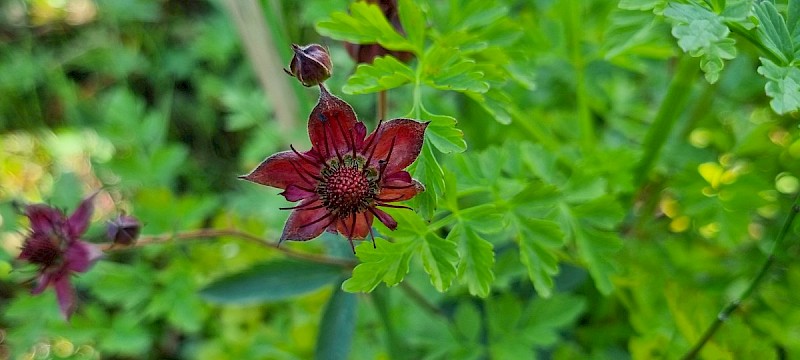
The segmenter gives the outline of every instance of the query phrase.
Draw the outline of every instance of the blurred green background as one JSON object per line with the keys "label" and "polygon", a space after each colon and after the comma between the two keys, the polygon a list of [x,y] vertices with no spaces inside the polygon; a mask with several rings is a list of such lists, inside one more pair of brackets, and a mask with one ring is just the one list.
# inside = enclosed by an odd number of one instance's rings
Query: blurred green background
{"label": "blurred green background", "polygon": [[[469,149],[461,154],[438,154],[450,191],[464,190],[449,200],[463,204],[495,203],[507,228],[485,236],[494,257],[481,264],[490,272],[488,296],[476,297],[462,265],[458,280],[446,293],[436,292],[416,257],[403,284],[356,296],[337,290],[340,279],[300,296],[224,305],[198,294],[215,280],[284,255],[234,237],[176,242],[113,252],[76,280],[81,307],[69,324],[60,317],[52,291],[32,298],[27,283],[33,272],[10,270],[26,233],[26,221],[14,211],[13,201],[45,202],[71,210],[87,194],[102,188],[88,240],[102,242],[103,222],[121,212],[137,215],[147,236],[201,228],[235,229],[277,240],[287,215],[279,191],[236,180],[270,154],[294,147],[307,150],[306,119],[319,94],[282,73],[291,56],[290,43],[322,43],[331,50],[335,71],[327,86],[350,103],[370,128],[377,122],[376,96],[345,94],[341,90],[356,67],[340,42],[319,36],[314,25],[349,6],[346,0],[177,1],[155,0],[5,0],[0,5],[0,358],[49,359],[288,359],[325,358],[382,359],[677,358],[694,343],[722,306],[741,292],[758,269],[800,185],[800,139],[795,112],[780,117],[770,109],[764,81],[757,73],[759,49],[740,39],[738,56],[727,62],[718,82],[708,84],[694,61],[681,53],[666,21],[650,12],[620,10],[617,1],[479,0],[420,1],[436,41],[458,41],[478,65],[493,91],[480,101],[469,94],[425,89],[422,95],[430,112],[456,117]],[[727,322],[702,354],[709,359],[800,359],[800,269],[795,225],[764,287]],[[612,231],[620,249],[601,252],[599,261],[612,276],[613,291],[603,296],[592,281],[597,264],[585,262],[581,244],[546,236],[548,229],[526,220],[555,206],[551,199],[536,206],[540,188],[565,192],[570,214],[593,231]],[[692,68],[674,128],[654,166],[655,174],[639,185],[632,169],[642,154],[642,141],[681,62]],[[350,257],[345,239],[327,234],[312,242],[283,244],[294,251]],[[414,101],[411,88],[390,91],[389,118],[407,115]],[[597,133],[589,152],[579,130],[587,120]],[[542,296],[532,283],[534,266],[553,296]],[[525,230],[538,242],[524,248]],[[324,320],[327,313],[345,316],[346,321]],[[531,205],[517,215],[514,200]],[[489,189],[489,196],[476,198],[474,189]],[[294,268],[288,265],[280,270],[290,279]]]}

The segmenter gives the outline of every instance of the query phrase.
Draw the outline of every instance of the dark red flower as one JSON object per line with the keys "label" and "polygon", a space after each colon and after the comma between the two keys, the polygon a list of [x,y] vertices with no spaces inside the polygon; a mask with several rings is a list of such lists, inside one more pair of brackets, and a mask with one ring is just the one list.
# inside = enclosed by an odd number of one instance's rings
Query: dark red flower
{"label": "dark red flower", "polygon": [[290,151],[280,152],[267,158],[255,170],[241,178],[263,185],[284,189],[282,193],[288,201],[300,201],[299,205],[284,209],[292,211],[286,223],[280,241],[287,240],[305,241],[315,238],[325,230],[342,233],[350,241],[372,235],[371,228],[374,216],[393,231],[397,226],[397,222],[379,207],[404,208],[408,207],[390,203],[411,199],[424,190],[424,186],[416,180],[404,169],[415,161],[420,152],[427,124],[409,119],[396,119],[380,123],[373,133],[367,136],[365,125],[357,119],[352,107],[344,101],[330,94],[324,87],[320,86],[321,92],[319,101],[309,117],[308,128],[312,149],[306,152],[299,152],[292,147]]}
{"label": "dark red flower", "polygon": [[[404,62],[410,61],[413,57],[413,53],[402,51],[392,51],[385,48],[378,44],[371,43],[361,44],[356,44],[345,42],[345,47],[350,57],[358,63],[372,63],[376,57],[391,55]],[[367,3],[375,4],[379,7],[386,18],[394,28],[401,34],[405,35],[405,32],[400,21],[398,9],[397,0],[366,0]]]}
{"label": "dark red flower", "polygon": [[79,240],[88,227],[93,208],[92,202],[94,194],[81,202],[75,212],[68,217],[60,210],[43,204],[29,205],[25,207],[25,214],[30,220],[31,232],[24,241],[21,253],[17,258],[39,266],[38,285],[32,290],[32,294],[40,294],[47,286],[52,285],[55,289],[61,311],[68,320],[75,308],[75,296],[70,281],[70,277],[73,272],[86,272],[101,254],[100,249],[89,243]]}

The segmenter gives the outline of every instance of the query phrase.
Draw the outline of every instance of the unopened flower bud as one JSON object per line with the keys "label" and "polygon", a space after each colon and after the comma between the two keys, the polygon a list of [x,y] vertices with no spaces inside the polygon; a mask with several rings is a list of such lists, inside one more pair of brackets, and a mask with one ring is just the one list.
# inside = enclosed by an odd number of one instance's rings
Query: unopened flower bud
{"label": "unopened flower bud", "polygon": [[332,69],[331,60],[328,51],[322,46],[317,44],[313,44],[302,47],[296,44],[292,44],[294,55],[290,63],[289,69],[283,69],[289,74],[297,78],[303,85],[308,87],[320,84],[330,77],[332,73]]}
{"label": "unopened flower bud", "polygon": [[107,236],[114,244],[127,245],[133,244],[139,236],[141,228],[141,223],[134,216],[120,215],[119,217],[109,222],[107,228]]}

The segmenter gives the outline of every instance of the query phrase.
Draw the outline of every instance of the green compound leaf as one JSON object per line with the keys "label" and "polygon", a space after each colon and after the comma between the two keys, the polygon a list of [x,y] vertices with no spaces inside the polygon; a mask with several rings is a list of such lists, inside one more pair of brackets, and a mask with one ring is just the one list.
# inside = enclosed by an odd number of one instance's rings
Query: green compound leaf
{"label": "green compound leaf", "polygon": [[779,114],[785,114],[800,109],[800,69],[793,66],[780,66],[765,58],[761,58],[762,65],[758,69],[758,73],[762,75],[768,79],[765,89],[767,95],[772,98],[770,104],[773,110]]}
{"label": "green compound leaf", "polygon": [[710,83],[715,83],[718,79],[720,73],[724,66],[723,60],[732,59],[736,56],[735,40],[728,37],[730,30],[725,24],[722,17],[701,6],[686,4],[670,3],[664,12],[665,16],[673,22],[672,34],[678,40],[678,44],[684,52],[688,53],[692,56],[701,58],[701,68],[705,74],[706,80]]}
{"label": "green compound leaf", "polygon": [[520,259],[527,269],[529,277],[539,295],[544,298],[551,297],[554,284],[553,277],[559,272],[557,256],[553,250],[563,245],[564,235],[557,223],[547,220],[520,217],[518,221],[522,229],[519,237]]}
{"label": "green compound leaf", "polygon": [[607,295],[611,293],[614,287],[610,277],[618,271],[613,260],[613,255],[621,248],[622,244],[621,240],[615,231],[599,229],[586,225],[573,227],[573,232],[579,255],[584,260],[597,288],[602,294]]}
{"label": "green compound leaf", "polygon": [[387,20],[377,5],[361,2],[354,2],[350,7],[350,13],[340,12],[333,13],[330,19],[318,22],[316,28],[319,34],[338,40],[342,40],[360,44],[369,43],[378,43],[389,50],[397,50],[416,51],[415,46],[397,32]]}
{"label": "green compound leaf", "polygon": [[256,265],[242,272],[228,276],[215,281],[200,291],[200,296],[209,301],[222,304],[254,304],[272,301],[277,301],[308,293],[333,282],[343,274],[340,267],[315,263],[290,260],[281,260]]}
{"label": "green compound leaf", "polygon": [[361,263],[354,268],[351,278],[342,283],[342,290],[349,292],[371,292],[380,282],[384,282],[389,286],[393,286],[401,282],[409,270],[409,265],[413,248],[413,242],[402,242],[392,243],[380,238],[376,238],[375,248],[371,242],[364,242],[357,246],[356,253]]}
{"label": "green compound leaf", "polygon": [[422,70],[426,83],[435,89],[465,92],[484,93],[489,90],[489,84],[483,80],[484,76],[483,72],[479,70],[474,60],[463,57],[461,49],[451,47],[437,44],[428,50],[425,56]]}
{"label": "green compound leaf", "polygon": [[568,326],[577,320],[580,314],[583,313],[586,307],[586,302],[583,298],[572,296],[559,294],[547,299],[537,299],[532,302],[527,310],[530,315],[525,322],[526,333],[530,339],[535,339],[534,343],[539,346],[551,346],[557,343],[561,337],[559,334],[561,329]]}
{"label": "green compound leaf", "polygon": [[410,0],[400,0],[398,3],[398,8],[400,20],[409,40],[417,49],[417,53],[421,53],[425,45],[426,20],[424,14],[416,1]]}
{"label": "green compound leaf", "polygon": [[355,329],[356,321],[358,298],[353,294],[345,292],[338,288],[332,295],[328,302],[320,324],[315,352],[315,359],[347,359],[349,355]]}
{"label": "green compound leaf", "polygon": [[443,171],[433,152],[431,141],[426,135],[426,138],[419,156],[412,167],[411,172],[416,179],[426,186],[426,190],[415,197],[414,200],[416,207],[424,217],[428,218],[432,217],[434,211],[438,205],[438,200],[444,193],[444,179]]}
{"label": "green compound leaf", "polygon": [[458,256],[457,245],[452,239],[445,239],[433,233],[428,233],[424,237],[418,248],[425,271],[429,274],[431,282],[438,291],[443,292],[447,290],[456,276],[456,264],[459,260]]}
{"label": "green compound leaf", "polygon": [[355,73],[348,79],[347,83],[343,86],[342,91],[349,94],[364,94],[377,92],[395,88],[413,81],[415,76],[413,70],[392,56],[377,57],[372,64],[360,64],[357,68]]}
{"label": "green compound leaf", "polygon": [[421,120],[431,121],[426,131],[426,136],[435,147],[442,153],[460,153],[467,149],[467,145],[463,137],[463,133],[460,129],[456,128],[457,120],[449,116],[432,114],[423,109],[421,112]]}
{"label": "green compound leaf", "polygon": [[495,262],[493,246],[490,242],[480,236],[477,232],[463,224],[460,224],[452,229],[448,235],[447,239],[455,243],[459,243],[461,258],[458,269],[461,279],[467,284],[470,294],[477,296],[484,297],[489,295],[494,278],[493,266]]}
{"label": "green compound leaf", "polygon": [[776,56],[781,60],[782,64],[788,64],[794,57],[794,52],[793,41],[783,17],[781,16],[773,3],[768,1],[761,1],[754,6],[755,14],[759,22],[757,29],[757,33],[759,38],[766,47]]}
{"label": "green compound leaf", "polygon": [[484,77],[484,73],[478,70],[476,64],[473,60],[465,59],[459,59],[458,61],[447,66],[442,67],[427,79],[427,83],[434,88],[442,90],[449,90],[463,92],[469,92],[484,93],[489,90],[489,84],[482,80]]}

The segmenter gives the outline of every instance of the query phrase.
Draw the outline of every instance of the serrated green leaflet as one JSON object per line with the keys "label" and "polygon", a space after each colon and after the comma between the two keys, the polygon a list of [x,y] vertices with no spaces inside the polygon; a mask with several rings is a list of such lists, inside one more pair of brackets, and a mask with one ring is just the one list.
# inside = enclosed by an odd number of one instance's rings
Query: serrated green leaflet
{"label": "serrated green leaflet", "polygon": [[409,264],[413,250],[411,242],[404,242],[392,243],[380,238],[375,238],[375,248],[370,242],[364,242],[356,247],[356,253],[361,263],[354,268],[351,278],[342,283],[342,289],[348,292],[371,292],[379,283],[384,282],[389,286],[393,286],[401,282],[409,270]]}
{"label": "serrated green leaflet", "polygon": [[573,228],[573,233],[578,252],[583,260],[587,262],[587,267],[594,280],[596,287],[602,294],[607,295],[611,293],[614,288],[611,278],[613,274],[617,272],[613,255],[621,248],[622,243],[618,235],[613,231],[609,230],[597,229],[589,225],[584,226],[577,226]]}
{"label": "serrated green leaflet", "polygon": [[495,261],[493,249],[493,245],[477,233],[472,229],[463,224],[460,224],[453,228],[448,235],[448,239],[459,244],[460,252],[460,259],[458,269],[459,275],[463,283],[466,283],[469,291],[473,295],[484,297],[488,296],[491,289],[491,285],[494,280],[493,266]]}
{"label": "serrated green leaflet", "polygon": [[387,20],[377,5],[361,2],[355,2],[350,7],[350,13],[340,12],[333,13],[330,19],[321,21],[316,26],[317,31],[321,34],[335,39],[348,41],[356,43],[378,43],[389,50],[403,50],[412,51],[416,50],[415,46],[397,32]]}
{"label": "serrated green leaflet", "polygon": [[445,239],[433,233],[428,233],[422,239],[418,246],[419,251],[424,269],[429,274],[431,282],[437,290],[442,292],[448,289],[456,275],[456,264],[458,260],[457,244],[451,239]]}
{"label": "serrated green leaflet", "polygon": [[467,145],[463,137],[463,133],[460,129],[456,128],[457,120],[449,116],[432,114],[423,108],[421,112],[421,120],[431,121],[426,131],[426,136],[430,141],[440,152],[445,153],[461,152],[467,149]]}
{"label": "serrated green leaflet", "polygon": [[418,209],[425,217],[429,218],[433,215],[433,211],[437,208],[439,195],[444,193],[443,171],[438,161],[433,153],[430,141],[426,138],[419,156],[412,168],[411,172],[416,179],[426,186],[426,191],[417,195],[413,200],[416,204]]}
{"label": "serrated green leaflet", "polygon": [[794,49],[791,36],[783,17],[779,14],[774,4],[768,1],[761,1],[754,6],[755,14],[759,22],[757,29],[757,34],[764,45],[771,51],[773,55],[777,56],[783,64],[788,64],[790,60],[794,58]]}
{"label": "serrated green leaflet", "polygon": [[415,47],[417,53],[422,53],[425,45],[425,39],[427,24],[426,25],[425,15],[420,8],[416,1],[410,0],[400,0],[398,3],[399,13],[401,22],[409,40]]}
{"label": "serrated green leaflet", "polygon": [[361,64],[357,67],[356,71],[348,80],[346,84],[342,87],[342,91],[349,94],[364,94],[377,92],[395,88],[414,81],[414,74],[413,70],[392,56],[377,57],[372,64]]}
{"label": "serrated green leaflet", "polygon": [[791,66],[786,67],[778,65],[766,58],[761,58],[762,65],[758,69],[758,73],[769,79],[764,88],[768,96],[772,98],[770,105],[775,112],[779,114],[785,114],[800,109],[800,71],[797,67]]}
{"label": "serrated green leaflet", "polygon": [[489,90],[489,84],[482,80],[484,77],[484,73],[478,70],[474,61],[466,59],[461,59],[451,64],[444,64],[444,66],[434,73],[428,82],[429,85],[437,89],[464,92],[469,92],[484,93]]}
{"label": "serrated green leaflet", "polygon": [[723,60],[733,59],[736,55],[735,41],[728,37],[730,30],[725,24],[722,17],[699,5],[670,3],[663,14],[674,23],[672,32],[682,50],[692,56],[701,58],[701,66],[709,83],[714,83],[719,79],[719,74],[724,66]]}
{"label": "serrated green leaflet", "polygon": [[552,221],[521,217],[516,219],[519,229],[518,241],[520,252],[520,260],[525,265],[529,277],[539,295],[546,298],[551,296],[554,283],[553,278],[558,272],[558,263],[556,255],[553,250],[562,245],[564,236],[557,223]]}

